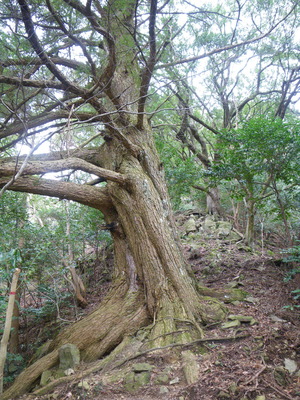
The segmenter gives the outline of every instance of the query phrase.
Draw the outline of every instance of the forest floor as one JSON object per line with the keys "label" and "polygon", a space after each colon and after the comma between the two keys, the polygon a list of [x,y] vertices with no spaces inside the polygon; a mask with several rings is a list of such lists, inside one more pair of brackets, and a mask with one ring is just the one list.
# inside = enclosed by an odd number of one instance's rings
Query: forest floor
{"label": "forest floor", "polygon": [[[227,241],[208,238],[200,243],[184,243],[184,250],[186,257],[199,281],[209,287],[216,288],[234,287],[242,289],[248,293],[244,300],[226,304],[228,308],[228,315],[240,315],[254,318],[229,328],[219,324],[206,327],[205,337],[217,339],[201,343],[201,351],[196,345],[193,349],[197,354],[197,361],[200,368],[198,379],[195,383],[188,385],[185,380],[180,359],[176,358],[176,353],[167,351],[153,352],[131,361],[124,367],[130,370],[135,363],[147,363],[152,365],[150,382],[137,390],[130,392],[125,389],[123,377],[114,382],[104,379],[101,372],[95,372],[79,380],[77,375],[74,379],[55,388],[48,394],[41,397],[33,394],[22,396],[22,400],[45,399],[67,400],[72,399],[109,400],[148,400],[152,399],[177,400],[278,400],[282,399],[295,400],[300,399],[300,308],[285,308],[296,304],[291,294],[292,290],[300,286],[295,280],[284,281],[285,276],[291,267],[281,262],[282,255],[265,250],[265,255],[260,251],[252,252],[240,243],[231,243]],[[94,305],[97,301],[95,294],[90,298]],[[166,376],[158,383],[158,377]],[[86,311],[91,311],[92,305]]]}

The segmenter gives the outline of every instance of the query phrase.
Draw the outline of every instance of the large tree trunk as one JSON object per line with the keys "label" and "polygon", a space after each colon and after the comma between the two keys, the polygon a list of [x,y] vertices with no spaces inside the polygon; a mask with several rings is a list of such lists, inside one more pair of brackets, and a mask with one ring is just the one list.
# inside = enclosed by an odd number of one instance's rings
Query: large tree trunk
{"label": "large tree trunk", "polygon": [[110,169],[118,159],[118,172],[127,175],[127,184],[123,185],[113,182],[108,182],[107,191],[111,201],[110,206],[102,208],[107,223],[110,228],[114,240],[115,262],[114,282],[110,293],[95,312],[63,331],[54,341],[50,349],[51,353],[39,360],[20,375],[12,386],[4,395],[3,399],[22,394],[29,389],[45,369],[52,367],[57,361],[57,348],[66,343],[76,344],[80,349],[83,360],[94,360],[106,354],[122,341],[124,336],[135,332],[142,326],[154,321],[150,334],[149,346],[154,347],[174,342],[185,342],[203,335],[201,325],[224,318],[224,308],[216,300],[199,296],[192,277],[188,274],[178,240],[169,201],[159,160],[148,132],[144,131],[144,141],[148,146],[144,147],[146,156],[140,161],[120,147],[113,144],[113,140],[109,140],[101,149],[103,166]]}
{"label": "large tree trunk", "polygon": [[[111,54],[110,63],[99,79],[105,100],[91,96],[88,101],[101,117],[106,129],[104,135],[105,143],[97,150],[68,152],[67,159],[63,160],[64,154],[54,155],[48,159],[36,157],[36,163],[30,161],[24,169],[24,174],[39,174],[49,170],[51,164],[52,171],[71,168],[80,169],[103,178],[107,181],[105,188],[72,183],[22,177],[11,182],[10,189],[49,195],[73,200],[101,210],[114,240],[115,271],[112,289],[96,311],[60,333],[51,345],[50,352],[23,372],[4,395],[3,400],[19,395],[28,390],[44,371],[57,363],[58,348],[65,343],[72,343],[78,346],[83,360],[94,360],[108,353],[121,342],[125,335],[132,334],[151,322],[148,345],[152,348],[173,342],[182,343],[203,336],[202,325],[221,320],[225,314],[223,306],[215,299],[199,296],[192,277],[188,274],[177,236],[161,164],[155,147],[152,133],[144,112],[145,102],[151,75],[155,63],[154,26],[157,1],[151,1],[150,32],[150,55],[142,74],[137,64],[135,52],[128,50],[133,38],[128,33],[136,2],[132,1],[122,5],[126,8],[123,14],[112,7],[119,7],[120,3],[108,2],[111,8],[110,15],[119,15],[107,22],[110,32],[114,33],[113,40],[109,33],[105,33]],[[14,174],[17,166],[13,163],[0,166],[0,175]],[[69,85],[70,90],[80,93],[77,89]],[[106,11],[101,9],[103,20]],[[119,23],[121,15],[124,23]],[[84,15],[86,9],[80,9]],[[6,183],[0,179],[0,185]]]}

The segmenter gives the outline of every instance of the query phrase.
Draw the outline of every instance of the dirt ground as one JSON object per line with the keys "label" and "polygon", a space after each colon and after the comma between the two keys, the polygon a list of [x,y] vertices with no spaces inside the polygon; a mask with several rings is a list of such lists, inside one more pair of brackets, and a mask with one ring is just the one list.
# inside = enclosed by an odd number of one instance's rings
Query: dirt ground
{"label": "dirt ground", "polygon": [[[224,329],[221,324],[206,326],[205,337],[212,340],[190,347],[197,355],[197,361],[200,366],[198,380],[189,386],[184,379],[181,363],[174,352],[167,349],[163,351],[150,353],[123,366],[129,368],[133,362],[146,362],[155,366],[151,373],[151,382],[132,393],[125,390],[122,378],[113,383],[104,383],[102,374],[97,371],[82,379],[83,387],[79,387],[80,379],[76,378],[53,389],[51,393],[43,396],[29,395],[23,396],[22,400],[37,399],[54,399],[129,400],[133,399],[142,400],[158,399],[171,400],[278,400],[282,399],[300,400],[300,308],[289,309],[284,306],[296,304],[291,295],[291,291],[299,284],[295,281],[283,282],[289,267],[280,261],[280,257],[269,253],[251,252],[242,244],[232,244],[217,240],[207,240],[198,246],[185,244],[184,249],[187,258],[198,280],[206,286],[216,288],[233,287],[240,288],[247,292],[246,300],[225,304],[228,308],[228,315],[240,315],[253,317],[252,324],[243,321],[239,326]],[[168,382],[157,384],[156,378],[163,371],[168,371]],[[288,371],[296,367],[296,371]]]}

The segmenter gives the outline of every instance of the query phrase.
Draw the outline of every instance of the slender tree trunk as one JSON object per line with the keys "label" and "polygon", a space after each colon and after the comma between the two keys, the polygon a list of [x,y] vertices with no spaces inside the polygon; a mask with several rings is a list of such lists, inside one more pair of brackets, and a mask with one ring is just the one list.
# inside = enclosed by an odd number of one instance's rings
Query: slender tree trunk
{"label": "slender tree trunk", "polygon": [[252,198],[246,200],[247,218],[246,227],[245,240],[248,246],[253,247],[254,243],[255,231],[254,232],[255,214],[255,200],[254,202]]}
{"label": "slender tree trunk", "polygon": [[274,188],[277,202],[279,207],[280,213],[281,216],[283,221],[286,237],[286,245],[288,246],[292,246],[293,244],[293,240],[288,222],[288,219],[286,213],[286,209],[280,196],[280,194],[276,186],[276,183],[274,183]]}
{"label": "slender tree trunk", "polygon": [[7,351],[7,347],[9,339],[14,305],[18,279],[20,273],[20,269],[16,269],[13,276],[9,297],[8,305],[7,307],[5,323],[0,349],[0,396],[3,391],[3,375],[4,367],[6,359]]}
{"label": "slender tree trunk", "polygon": [[[19,350],[19,339],[20,317],[20,302],[22,291],[22,284],[19,284],[18,289],[17,287],[15,298],[12,318],[11,325],[12,330],[10,335],[9,348],[9,353],[17,354]],[[20,236],[18,243],[18,247],[21,252],[24,247],[25,241],[24,236]],[[25,222],[22,217],[22,219],[18,221],[17,225],[17,229],[22,232],[22,228],[24,227]],[[27,195],[24,202],[24,207],[27,208]]]}
{"label": "slender tree trunk", "polygon": [[210,188],[207,193],[206,199],[207,207],[207,213],[217,215],[221,217],[224,217],[224,212],[222,208],[220,200],[219,189],[218,187],[213,187],[215,188]]}

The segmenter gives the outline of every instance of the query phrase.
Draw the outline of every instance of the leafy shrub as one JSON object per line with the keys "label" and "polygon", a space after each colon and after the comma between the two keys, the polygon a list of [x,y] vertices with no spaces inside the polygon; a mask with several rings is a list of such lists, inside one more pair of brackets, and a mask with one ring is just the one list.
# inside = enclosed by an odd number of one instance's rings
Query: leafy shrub
{"label": "leafy shrub", "polygon": [[[294,278],[298,274],[300,274],[300,245],[297,245],[283,251],[286,255],[287,256],[283,258],[283,262],[288,263],[292,265],[292,269],[289,271],[284,280],[286,282],[287,282]],[[296,300],[300,299],[300,288],[297,288],[291,292],[293,295],[294,300]],[[300,305],[294,305],[292,306],[286,306],[286,308],[292,309],[296,308],[300,308]]]}
{"label": "leafy shrub", "polygon": [[25,367],[25,361],[23,357],[19,354],[7,353],[7,355],[4,372],[4,384],[8,384],[12,382],[20,373]]}

